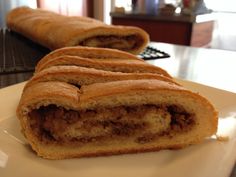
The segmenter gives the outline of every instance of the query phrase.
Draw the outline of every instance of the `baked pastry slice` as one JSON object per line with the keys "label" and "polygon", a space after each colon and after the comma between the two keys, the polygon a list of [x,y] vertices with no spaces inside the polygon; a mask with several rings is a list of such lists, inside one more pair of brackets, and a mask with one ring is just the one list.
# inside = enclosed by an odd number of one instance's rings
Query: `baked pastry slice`
{"label": "baked pastry slice", "polygon": [[36,42],[52,50],[68,46],[87,46],[94,47],[113,48],[122,50],[130,52],[136,54],[140,53],[146,46],[149,41],[149,37],[147,33],[143,30],[141,28],[128,26],[117,26],[104,24],[103,22],[91,18],[85,17],[80,17],[76,16],[70,17],[39,9],[32,9],[28,7],[18,7],[9,12],[7,19],[7,25],[11,30],[15,31]]}
{"label": "baked pastry slice", "polygon": [[189,145],[202,142],[205,138],[215,134],[217,129],[217,113],[212,104],[203,97],[180,86],[163,81],[162,80],[134,80],[118,81],[103,83],[99,83],[83,86],[80,88],[64,82],[41,82],[33,84],[24,91],[17,109],[17,116],[19,119],[22,127],[22,131],[29,142],[33,149],[39,156],[50,159],[60,159],[78,157],[96,156],[153,151],[172,148],[182,148]]}

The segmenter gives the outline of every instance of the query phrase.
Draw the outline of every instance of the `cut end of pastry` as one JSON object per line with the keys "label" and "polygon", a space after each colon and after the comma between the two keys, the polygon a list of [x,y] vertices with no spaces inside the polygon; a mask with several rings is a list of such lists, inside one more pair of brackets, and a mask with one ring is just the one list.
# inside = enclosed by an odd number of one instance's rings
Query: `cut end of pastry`
{"label": "cut end of pastry", "polygon": [[34,84],[25,91],[20,102],[17,113],[22,125],[24,134],[29,141],[32,147],[39,156],[50,159],[60,159],[69,158],[120,154],[153,151],[163,149],[169,149],[182,148],[192,144],[195,144],[216,133],[217,125],[217,113],[214,108],[206,99],[179,86],[156,80],[139,80],[135,81],[121,81],[93,84],[79,88],[74,87],[69,84],[58,82],[47,82]]}
{"label": "cut end of pastry", "polygon": [[[76,45],[81,46],[96,47],[103,48],[109,48],[116,49],[132,53],[133,54],[138,54],[142,52],[148,44],[149,40],[149,37],[147,33],[143,30],[139,28],[135,27],[115,26],[110,26],[109,28],[105,27],[98,30],[96,30],[97,35],[89,35],[85,36],[82,40],[80,37],[79,42],[78,42],[73,45],[76,46]],[[120,31],[116,30],[119,29]]]}

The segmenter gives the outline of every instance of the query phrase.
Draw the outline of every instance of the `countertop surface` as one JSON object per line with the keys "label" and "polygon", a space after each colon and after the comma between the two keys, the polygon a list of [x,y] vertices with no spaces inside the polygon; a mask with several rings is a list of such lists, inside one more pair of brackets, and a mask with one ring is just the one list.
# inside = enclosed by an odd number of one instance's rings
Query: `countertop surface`
{"label": "countertop surface", "polygon": [[164,51],[170,55],[170,58],[161,59],[155,60],[148,60],[147,62],[161,67],[165,69],[174,77],[175,77],[195,82],[236,93],[236,68],[235,70],[236,62],[236,52],[232,51],[228,51],[215,49],[203,48],[199,48],[189,47],[177,45],[162,43],[151,43],[151,45],[160,50]]}

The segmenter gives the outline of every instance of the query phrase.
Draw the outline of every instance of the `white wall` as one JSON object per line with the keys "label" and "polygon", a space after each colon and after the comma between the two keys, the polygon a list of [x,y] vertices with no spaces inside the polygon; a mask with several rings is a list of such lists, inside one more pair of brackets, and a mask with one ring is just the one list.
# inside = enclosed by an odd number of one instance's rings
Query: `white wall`
{"label": "white wall", "polygon": [[112,4],[111,0],[95,0],[94,3],[94,16],[95,18],[104,22],[108,24],[112,24],[111,23],[110,13]]}
{"label": "white wall", "polygon": [[213,35],[213,39],[211,45],[212,48],[236,51],[236,22],[235,24],[236,16],[236,1],[234,0],[205,0],[206,6],[214,11],[216,16],[216,21]]}
{"label": "white wall", "polygon": [[219,49],[236,51],[236,23],[234,22],[236,18],[236,13],[228,13],[218,12],[217,14],[216,12],[216,17],[217,21],[215,23],[214,31],[211,46],[213,48]]}

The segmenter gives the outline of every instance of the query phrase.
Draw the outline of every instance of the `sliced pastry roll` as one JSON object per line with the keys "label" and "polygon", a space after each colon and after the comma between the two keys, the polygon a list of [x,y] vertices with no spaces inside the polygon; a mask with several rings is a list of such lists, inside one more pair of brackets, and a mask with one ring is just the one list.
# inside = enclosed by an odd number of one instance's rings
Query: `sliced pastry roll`
{"label": "sliced pastry roll", "polygon": [[69,158],[107,155],[153,151],[164,149],[182,148],[189,145],[199,143],[208,137],[216,133],[217,127],[217,112],[209,101],[203,97],[184,88],[175,84],[155,79],[146,79],[142,80],[131,80],[115,81],[103,83],[96,83],[79,87],[63,82],[54,81],[42,82],[38,82],[29,86],[23,93],[17,111],[17,116],[19,119],[22,127],[22,131],[29,142],[33,149],[39,156],[50,159],[60,159]]}
{"label": "sliced pastry roll", "polygon": [[130,52],[136,54],[140,53],[146,46],[149,41],[149,35],[143,30],[141,28],[128,26],[117,26],[104,24],[103,22],[91,18],[85,17],[81,17],[75,16],[71,17],[62,15],[44,10],[38,9],[32,9],[28,7],[19,7],[10,11],[7,17],[7,25],[11,30],[15,31],[36,42],[52,50],[68,46],[87,46],[94,47],[111,48],[118,49]]}

